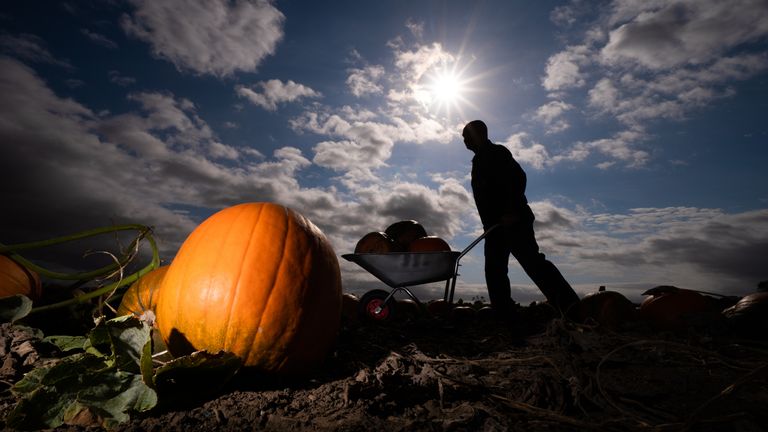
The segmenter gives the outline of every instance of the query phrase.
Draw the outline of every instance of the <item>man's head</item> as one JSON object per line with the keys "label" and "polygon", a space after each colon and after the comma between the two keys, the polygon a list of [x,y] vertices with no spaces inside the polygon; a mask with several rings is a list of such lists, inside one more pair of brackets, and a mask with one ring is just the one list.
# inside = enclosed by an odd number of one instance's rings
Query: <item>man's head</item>
{"label": "man's head", "polygon": [[462,134],[466,147],[475,153],[488,139],[488,133],[486,124],[480,120],[475,120],[468,123],[464,128]]}

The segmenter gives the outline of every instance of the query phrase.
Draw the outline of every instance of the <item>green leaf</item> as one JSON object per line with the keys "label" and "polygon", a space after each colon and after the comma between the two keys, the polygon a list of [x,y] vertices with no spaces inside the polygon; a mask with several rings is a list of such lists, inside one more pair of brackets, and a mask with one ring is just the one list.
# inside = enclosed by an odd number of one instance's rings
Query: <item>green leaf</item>
{"label": "green leaf", "polygon": [[[35,429],[56,427],[65,423],[86,426],[98,425],[106,427],[113,427],[128,420],[131,413],[149,410],[157,404],[157,393],[144,382],[142,372],[151,377],[151,330],[147,324],[130,316],[111,320],[100,319],[87,337],[58,336],[46,338],[66,352],[80,348],[85,350],[65,357],[54,365],[35,369],[29,373],[12,388],[13,393],[21,398],[7,419],[7,425],[20,429]],[[141,370],[149,358],[149,371]]]}
{"label": "green leaf", "polygon": [[50,343],[54,345],[63,352],[67,352],[75,350],[83,350],[88,339],[87,337],[83,336],[72,336],[63,335],[59,336],[53,336],[45,337],[42,341]]}
{"label": "green leaf", "polygon": [[0,298],[0,322],[4,323],[8,322],[12,323],[28,315],[32,308],[32,300],[25,296],[20,294],[16,294],[11,296]]}
{"label": "green leaf", "polygon": [[154,387],[161,396],[172,394],[176,398],[197,398],[217,391],[236,374],[242,365],[242,360],[234,354],[226,352],[221,352],[214,354],[203,351],[199,351],[173,360],[158,368],[154,377]]}

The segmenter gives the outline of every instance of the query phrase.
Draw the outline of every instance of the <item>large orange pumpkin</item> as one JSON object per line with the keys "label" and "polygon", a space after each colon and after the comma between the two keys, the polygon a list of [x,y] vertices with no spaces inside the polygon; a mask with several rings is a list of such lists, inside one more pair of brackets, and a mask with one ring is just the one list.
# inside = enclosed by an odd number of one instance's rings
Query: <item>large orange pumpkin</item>
{"label": "large orange pumpkin", "polygon": [[132,284],[124,294],[120,304],[117,309],[117,315],[119,316],[131,314],[140,317],[148,311],[155,313],[157,301],[163,279],[169,267],[166,265],[158,268],[146,274]]}
{"label": "large orange pumpkin", "polygon": [[34,300],[40,297],[42,292],[40,276],[37,273],[27,268],[5,255],[0,255],[0,297],[5,297],[20,294],[27,296]]}
{"label": "large orange pumpkin", "polygon": [[165,275],[158,300],[157,315],[159,329],[173,355],[185,354],[194,350],[227,351],[238,355],[247,367],[265,372],[286,374],[306,372],[322,361],[333,343],[340,325],[341,307],[341,287],[339,265],[335,252],[322,232],[309,220],[291,209],[272,203],[247,203],[224,209],[208,218],[192,232],[182,245]]}

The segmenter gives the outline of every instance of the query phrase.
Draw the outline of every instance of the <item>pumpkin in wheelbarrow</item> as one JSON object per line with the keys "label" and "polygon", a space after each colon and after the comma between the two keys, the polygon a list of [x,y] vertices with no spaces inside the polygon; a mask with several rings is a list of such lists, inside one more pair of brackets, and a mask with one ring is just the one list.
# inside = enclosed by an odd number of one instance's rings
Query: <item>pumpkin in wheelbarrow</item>
{"label": "pumpkin in wheelbarrow", "polygon": [[340,270],[336,254],[321,230],[304,216],[284,206],[272,203],[248,203],[233,206],[215,213],[194,229],[181,246],[163,280],[157,306],[157,316],[159,329],[171,353],[177,356],[200,350],[212,352],[227,351],[239,356],[246,368],[260,372],[284,375],[300,375],[308,373],[322,362],[336,339],[341,317],[342,298]]}
{"label": "pumpkin in wheelbarrow", "polygon": [[354,253],[390,253],[396,251],[397,247],[396,243],[386,234],[382,232],[370,232],[361,238],[357,243],[354,250]]}
{"label": "pumpkin in wheelbarrow", "polygon": [[396,246],[399,251],[407,251],[410,243],[415,240],[422,237],[426,237],[427,233],[423,226],[418,222],[414,220],[403,220],[394,223],[388,226],[385,231],[385,234],[393,240],[397,246]]}
{"label": "pumpkin in wheelbarrow", "polygon": [[426,237],[421,237],[414,240],[408,245],[408,252],[447,252],[451,251],[449,244],[441,238],[436,236],[424,236]]}

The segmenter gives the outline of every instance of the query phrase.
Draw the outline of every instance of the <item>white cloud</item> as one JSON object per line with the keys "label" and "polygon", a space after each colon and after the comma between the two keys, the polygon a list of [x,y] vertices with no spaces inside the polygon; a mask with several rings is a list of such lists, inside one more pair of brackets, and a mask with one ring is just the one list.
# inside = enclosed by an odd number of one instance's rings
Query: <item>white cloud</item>
{"label": "white cloud", "polygon": [[518,133],[510,136],[502,144],[506,145],[510,150],[514,158],[519,162],[530,165],[537,169],[541,169],[550,164],[552,160],[545,146],[537,142],[525,143],[530,140],[528,133]]}
{"label": "white cloud", "polygon": [[[576,105],[583,94],[572,90],[587,87],[587,113],[592,121],[599,119],[615,119],[626,129],[611,136],[577,142],[571,150],[576,158],[596,151],[608,159],[597,163],[599,168],[605,169],[621,163],[634,167],[643,166],[650,158],[650,154],[638,146],[648,137],[644,132],[657,120],[683,121],[694,111],[735,94],[733,82],[753,77],[768,70],[768,53],[755,50],[749,43],[768,36],[768,4],[760,0],[741,0],[730,2],[711,0],[636,1],[632,0],[613,0],[608,8],[603,8],[591,27],[583,33],[581,40],[567,45],[564,50],[549,57],[541,84],[555,100],[539,108],[535,117],[548,126],[547,133],[553,133],[568,127],[555,102]],[[572,17],[589,9],[585,3],[576,0],[554,10],[551,19],[567,27]],[[553,161],[573,158],[557,155]]]}
{"label": "white cloud", "polygon": [[85,36],[90,40],[98,45],[110,49],[117,49],[118,45],[113,41],[105,36],[99,33],[93,32],[85,28],[81,29],[81,33]]}
{"label": "white cloud", "polygon": [[346,81],[348,87],[354,96],[361,97],[367,95],[383,94],[383,86],[379,83],[385,74],[384,66],[376,65],[361,68],[354,68],[349,70],[349,74]]}
{"label": "white cloud", "polygon": [[170,0],[166,1],[130,0],[135,9],[132,13],[123,17],[121,24],[126,33],[149,43],[155,55],[171,62],[181,70],[187,70],[200,74],[211,74],[217,76],[227,76],[239,71],[254,71],[265,57],[275,52],[276,46],[283,36],[284,15],[267,0],[213,0],[202,2],[191,0]]}
{"label": "white cloud", "polygon": [[565,119],[561,118],[566,111],[572,110],[575,106],[562,101],[551,101],[546,104],[539,107],[536,111],[535,118],[543,122],[548,127],[547,134],[562,132],[570,127],[569,123]]}
{"label": "white cloud", "polygon": [[586,83],[586,74],[582,68],[590,63],[589,51],[587,47],[583,45],[578,46],[570,46],[565,50],[550,57],[547,62],[545,76],[542,80],[542,85],[549,91],[553,91],[564,90],[576,87],[583,87]]}
{"label": "white cloud", "polygon": [[247,98],[251,102],[261,107],[270,111],[276,111],[279,104],[287,102],[294,102],[303,98],[317,98],[322,95],[311,88],[295,82],[291,80],[285,82],[275,79],[263,81],[256,84],[260,91],[248,87],[240,85],[236,87],[236,92],[239,96]]}
{"label": "white cloud", "polygon": [[743,43],[755,40],[768,34],[768,3],[761,0],[736,0],[725,2],[717,0],[678,0],[662,3],[643,3],[643,8],[629,11],[621,7],[627,2],[616,2],[617,12],[625,23],[610,31],[608,42],[601,51],[602,61],[609,63],[632,61],[651,69],[667,69],[687,64],[696,65],[706,64],[722,55],[729,49]]}
{"label": "white cloud", "polygon": [[132,77],[122,75],[119,71],[111,70],[108,74],[110,82],[123,87],[131,85],[136,83],[136,79]]}
{"label": "white cloud", "polygon": [[24,34],[16,35],[4,34],[0,36],[0,51],[18,58],[24,61],[39,63],[45,63],[57,65],[70,70],[74,69],[72,65],[67,61],[56,58],[47,48],[45,42],[40,38],[31,34]]}

